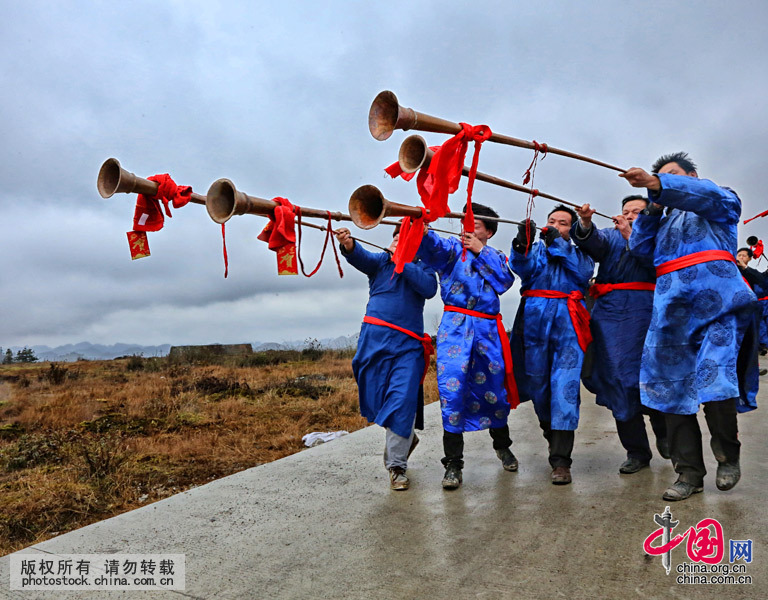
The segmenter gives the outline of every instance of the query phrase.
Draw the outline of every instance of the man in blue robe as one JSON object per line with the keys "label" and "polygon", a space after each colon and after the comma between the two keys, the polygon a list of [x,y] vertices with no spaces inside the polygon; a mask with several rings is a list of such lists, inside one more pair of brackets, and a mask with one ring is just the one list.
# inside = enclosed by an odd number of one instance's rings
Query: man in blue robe
{"label": "man in blue robe", "polygon": [[635,221],[630,239],[630,249],[634,254],[652,256],[656,268],[657,280],[651,319],[641,362],[640,380],[641,400],[644,405],[666,413],[670,453],[678,479],[663,495],[664,500],[683,500],[703,490],[705,469],[697,412],[701,403],[712,438],[711,446],[718,463],[716,483],[719,490],[730,490],[740,479],[737,413],[754,409],[758,382],[757,363],[757,342],[752,334],[756,297],[741,276],[735,262],[741,203],[734,191],[698,177],[695,166],[684,152],[659,157],[650,174],[638,167],[621,174],[634,187],[647,189],[651,204]]}
{"label": "man in blue robe", "polygon": [[599,266],[595,284],[590,287],[590,295],[596,299],[591,313],[590,328],[593,340],[588,352],[583,381],[586,388],[596,394],[596,403],[609,408],[615,418],[619,440],[626,451],[626,459],[619,468],[621,474],[633,474],[649,465],[652,455],[646,431],[643,413],[648,413],[660,455],[669,459],[664,413],[641,406],[639,380],[640,362],[646,333],[650,322],[655,284],[655,271],[652,260],[647,257],[636,257],[630,254],[628,244],[632,223],[640,212],[648,206],[648,200],[642,196],[632,195],[622,199],[622,214],[614,217],[615,227],[598,230],[591,221],[595,211],[587,204],[576,210],[580,218],[571,230],[571,236],[577,246],[589,255]]}
{"label": "man in blue robe", "polygon": [[579,424],[580,375],[589,333],[589,315],[583,302],[584,292],[594,271],[594,260],[570,242],[570,230],[576,220],[576,212],[560,204],[549,214],[547,225],[541,232],[541,241],[535,241],[535,224],[529,220],[520,227],[512,245],[509,268],[521,278],[521,299],[512,333],[513,362],[521,401],[532,400],[543,434],[549,445],[549,463],[552,468],[551,481],[557,485],[569,484],[572,480],[570,469],[575,430]]}
{"label": "man in blue robe", "polygon": [[498,229],[495,221],[483,220],[483,216],[498,217],[494,210],[474,202],[475,227],[473,232],[465,232],[463,241],[456,238],[445,239],[430,231],[426,231],[417,255],[438,272],[445,310],[437,333],[437,379],[441,405],[444,433],[443,437],[445,474],[442,483],[444,489],[457,489],[462,483],[464,432],[488,429],[493,441],[493,447],[505,470],[516,471],[519,463],[510,449],[512,443],[507,422],[510,406],[505,386],[512,377],[504,358],[502,346],[506,336],[499,333],[501,320],[499,295],[510,288],[515,278],[508,269],[506,255],[486,244]]}
{"label": "man in blue robe", "polygon": [[760,271],[749,266],[749,262],[753,257],[753,251],[747,247],[743,247],[738,250],[736,256],[738,266],[744,278],[755,293],[758,299],[759,310],[756,315],[759,338],[760,354],[765,356],[768,346],[768,273]]}
{"label": "man in blue robe", "polygon": [[423,332],[423,312],[425,300],[435,296],[438,287],[434,271],[419,261],[405,265],[402,274],[394,274],[394,263],[391,259],[400,235],[396,229],[392,244],[386,252],[370,253],[352,238],[348,229],[342,227],[336,234],[343,254],[349,264],[369,277],[369,299],[352,366],[359,390],[360,413],[369,421],[386,428],[385,465],[390,473],[390,487],[395,490],[407,490],[410,482],[406,475],[407,459],[418,440],[415,436],[414,425],[423,430],[423,418],[417,423],[417,408],[423,408],[423,390],[421,384],[425,370],[426,346],[432,339]]}

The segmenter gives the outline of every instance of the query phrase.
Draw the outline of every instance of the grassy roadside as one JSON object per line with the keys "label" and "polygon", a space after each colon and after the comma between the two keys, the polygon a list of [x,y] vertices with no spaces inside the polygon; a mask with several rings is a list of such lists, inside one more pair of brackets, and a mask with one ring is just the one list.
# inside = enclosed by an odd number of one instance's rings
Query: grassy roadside
{"label": "grassy roadside", "polygon": [[[351,352],[315,351],[274,351],[241,357],[199,358],[193,362],[175,363],[166,358],[131,357],[109,361],[88,361],[0,366],[0,555],[248,468],[303,450],[302,436],[312,431],[356,430],[368,424],[358,413],[357,390],[351,371]],[[437,398],[434,377],[428,377],[425,392],[428,402]]]}

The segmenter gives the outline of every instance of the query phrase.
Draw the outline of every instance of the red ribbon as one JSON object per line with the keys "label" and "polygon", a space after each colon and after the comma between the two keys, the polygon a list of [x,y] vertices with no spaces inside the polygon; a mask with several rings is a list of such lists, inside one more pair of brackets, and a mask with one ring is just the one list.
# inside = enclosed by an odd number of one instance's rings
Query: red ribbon
{"label": "red ribbon", "polygon": [[513,362],[509,338],[503,325],[501,313],[493,315],[455,306],[444,305],[444,312],[456,312],[479,318],[488,319],[495,319],[502,349],[505,369],[505,386],[507,393],[507,400],[511,408],[514,409],[520,404],[519,395],[513,372]]}
{"label": "red ribbon", "polygon": [[758,259],[763,255],[764,251],[764,246],[762,240],[758,240],[758,243],[755,245],[750,247],[753,253],[753,258]]}
{"label": "red ribbon", "polygon": [[388,327],[401,332],[421,342],[424,353],[425,365],[420,382],[423,385],[430,363],[430,358],[434,353],[434,349],[431,337],[427,334],[420,336],[409,330],[398,326],[378,318],[365,315],[363,321],[365,323]]}
{"label": "red ribbon", "polygon": [[615,290],[627,290],[650,291],[654,291],[656,286],[655,283],[643,282],[627,282],[623,283],[596,283],[589,287],[589,295],[594,298],[598,298]]}
{"label": "red ribbon", "polygon": [[719,260],[726,260],[735,263],[735,259],[731,253],[723,250],[708,250],[694,253],[677,258],[663,263],[656,267],[656,274],[657,278],[669,273],[675,271],[697,264]]}
{"label": "red ribbon", "polygon": [[584,297],[582,293],[578,290],[568,293],[551,290],[527,290],[522,293],[522,297],[541,297],[555,299],[567,299],[568,303],[567,306],[580,348],[585,351],[592,341],[592,337],[589,325],[590,321],[590,315],[586,308],[581,303]]}
{"label": "red ribbon", "polygon": [[168,174],[159,174],[148,177],[149,180],[158,183],[158,189],[155,195],[138,194],[134,217],[134,231],[158,231],[163,228],[164,224],[163,212],[160,207],[160,201],[162,201],[166,216],[173,218],[169,206],[169,202],[173,204],[173,208],[180,208],[186,205],[191,198],[192,190],[191,186],[178,186]]}
{"label": "red ribbon", "polygon": [[295,209],[288,199],[280,197],[276,197],[271,200],[279,204],[269,216],[270,221],[256,238],[258,239],[267,242],[269,249],[275,251],[279,248],[296,242],[294,226],[294,219]]}
{"label": "red ribbon", "polygon": [[424,223],[431,221],[428,217],[424,208],[421,208],[422,213],[420,217],[413,219],[409,217],[405,217],[402,221],[398,242],[394,253],[392,259],[395,264],[394,273],[402,273],[405,264],[411,262],[415,257],[421,243],[424,231]]}

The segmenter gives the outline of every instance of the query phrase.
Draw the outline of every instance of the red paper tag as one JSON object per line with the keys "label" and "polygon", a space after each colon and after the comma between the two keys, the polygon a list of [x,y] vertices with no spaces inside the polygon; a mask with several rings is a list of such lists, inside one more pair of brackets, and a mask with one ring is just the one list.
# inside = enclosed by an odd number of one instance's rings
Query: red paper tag
{"label": "red paper tag", "polygon": [[288,244],[277,249],[276,252],[277,259],[278,275],[298,275],[298,267],[296,259],[296,248],[295,244]]}
{"label": "red paper tag", "polygon": [[133,260],[150,256],[150,252],[148,242],[148,238],[146,232],[140,231],[129,231],[127,234],[132,261]]}

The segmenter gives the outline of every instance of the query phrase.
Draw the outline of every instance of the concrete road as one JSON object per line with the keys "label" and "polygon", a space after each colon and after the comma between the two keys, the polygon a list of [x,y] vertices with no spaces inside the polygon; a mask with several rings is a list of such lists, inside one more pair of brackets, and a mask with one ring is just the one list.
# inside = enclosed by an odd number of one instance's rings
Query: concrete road
{"label": "concrete road", "polygon": [[[768,598],[768,538],[766,440],[768,421],[765,408],[740,416],[743,479],[729,492],[719,492],[714,485],[715,459],[705,446],[708,474],[704,492],[678,504],[663,501],[660,494],[676,478],[669,462],[655,456],[650,468],[633,475],[618,475],[618,467],[624,458],[609,411],[594,405],[593,396],[582,390],[582,415],[574,452],[573,485],[552,486],[544,441],[529,402],[513,411],[510,422],[521,469],[516,473],[503,472],[485,431],[466,435],[464,486],[450,493],[441,489],[441,423],[437,403],[426,408],[427,429],[410,463],[411,490],[391,492],[382,460],[383,430],[374,426],[272,463],[260,466],[25,549],[20,553],[54,558],[60,554],[141,553],[185,554],[186,566],[185,591],[77,592],[10,591],[8,555],[0,560],[0,597],[13,599],[50,598],[254,599],[279,598],[326,598],[575,599]],[[653,517],[668,505],[679,524],[672,534],[680,534],[704,518],[715,518],[722,524],[726,555],[720,564],[729,564],[729,540],[752,540],[752,563],[738,560],[752,584],[678,584],[678,570],[689,563],[685,541],[671,552],[671,574],[663,568],[661,557],[645,555],[642,541],[657,528]]]}

